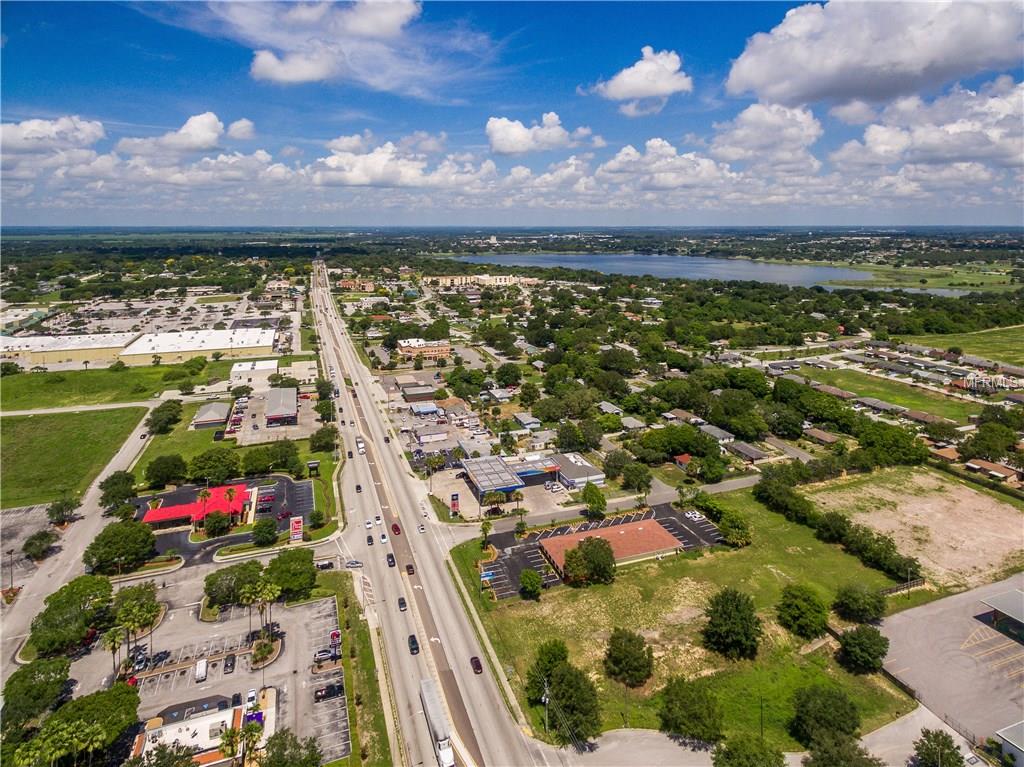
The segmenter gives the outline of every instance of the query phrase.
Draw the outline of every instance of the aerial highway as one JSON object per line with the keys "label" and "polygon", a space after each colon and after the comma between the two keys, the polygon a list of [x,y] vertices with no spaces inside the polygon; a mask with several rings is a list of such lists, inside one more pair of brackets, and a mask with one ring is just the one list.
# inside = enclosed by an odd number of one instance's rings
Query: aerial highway
{"label": "aerial highway", "polygon": [[[419,699],[420,679],[434,677],[452,722],[457,761],[465,765],[533,765],[561,761],[550,748],[527,737],[509,711],[491,673],[474,674],[468,659],[485,656],[448,572],[443,526],[431,515],[426,484],[412,473],[383,413],[388,398],[359,359],[330,293],[325,265],[316,263],[311,292],[323,363],[329,369],[333,366],[339,391],[339,423],[345,449],[354,453],[345,471],[345,485],[360,484],[355,507],[346,504],[349,523],[340,543],[344,556],[361,560],[372,591],[372,609],[382,626],[392,689],[398,712],[404,758],[411,764],[432,764],[435,760],[433,746]],[[415,634],[422,651],[412,656],[408,643],[409,634]],[[365,441],[365,456],[356,451],[357,435]],[[398,596],[405,596],[409,608],[403,612],[397,605]],[[388,567],[386,553],[394,553],[396,567]],[[392,524],[400,525],[401,535],[393,535]],[[379,539],[383,530],[389,538],[385,545]],[[366,536],[375,538],[372,547],[367,545]],[[384,524],[373,524],[378,513]],[[346,377],[352,381],[351,391],[345,384]],[[424,524],[425,533],[416,532]]]}

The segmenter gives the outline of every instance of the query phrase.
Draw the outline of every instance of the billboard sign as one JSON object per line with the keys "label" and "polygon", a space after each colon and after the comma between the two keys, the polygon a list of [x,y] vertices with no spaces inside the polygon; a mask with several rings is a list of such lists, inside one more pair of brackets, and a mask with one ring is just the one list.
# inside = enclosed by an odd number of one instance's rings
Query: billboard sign
{"label": "billboard sign", "polygon": [[451,496],[451,500],[450,507],[453,513],[459,513],[459,494],[454,492]]}
{"label": "billboard sign", "polygon": [[303,518],[300,516],[294,516],[290,518],[290,542],[298,542],[302,541],[303,535]]}

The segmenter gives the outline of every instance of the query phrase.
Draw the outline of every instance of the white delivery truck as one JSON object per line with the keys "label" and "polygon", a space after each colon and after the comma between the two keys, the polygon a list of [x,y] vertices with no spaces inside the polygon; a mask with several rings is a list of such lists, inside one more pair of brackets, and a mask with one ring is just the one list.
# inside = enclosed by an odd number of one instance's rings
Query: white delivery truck
{"label": "white delivery truck", "polygon": [[455,763],[447,718],[443,708],[433,679],[421,679],[420,697],[434,749],[438,767],[454,767]]}
{"label": "white delivery truck", "polygon": [[196,662],[194,675],[196,683],[201,683],[207,679],[208,663],[207,659],[202,659]]}

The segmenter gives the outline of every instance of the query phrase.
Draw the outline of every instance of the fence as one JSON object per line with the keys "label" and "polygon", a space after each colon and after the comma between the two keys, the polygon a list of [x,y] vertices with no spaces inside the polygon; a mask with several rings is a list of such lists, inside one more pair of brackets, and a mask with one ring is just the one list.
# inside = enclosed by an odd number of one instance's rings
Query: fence
{"label": "fence", "polygon": [[1024,500],[1024,492],[1006,484],[988,479],[980,475],[961,470],[941,461],[929,460],[928,465],[932,468],[942,471],[965,481],[1009,496],[1018,500]]}
{"label": "fence", "polygon": [[918,578],[890,587],[885,588],[880,590],[880,593],[886,596],[907,591],[924,586],[926,582],[924,578]]}

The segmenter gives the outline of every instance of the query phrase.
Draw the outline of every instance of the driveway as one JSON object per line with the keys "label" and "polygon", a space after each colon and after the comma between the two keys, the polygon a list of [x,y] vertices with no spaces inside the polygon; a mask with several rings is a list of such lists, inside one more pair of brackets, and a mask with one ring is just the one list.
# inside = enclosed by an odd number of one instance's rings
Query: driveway
{"label": "driveway", "polygon": [[808,463],[815,457],[809,453],[786,442],[774,436],[770,436],[765,439],[766,443],[780,450],[788,456],[797,460],[803,463]]}

